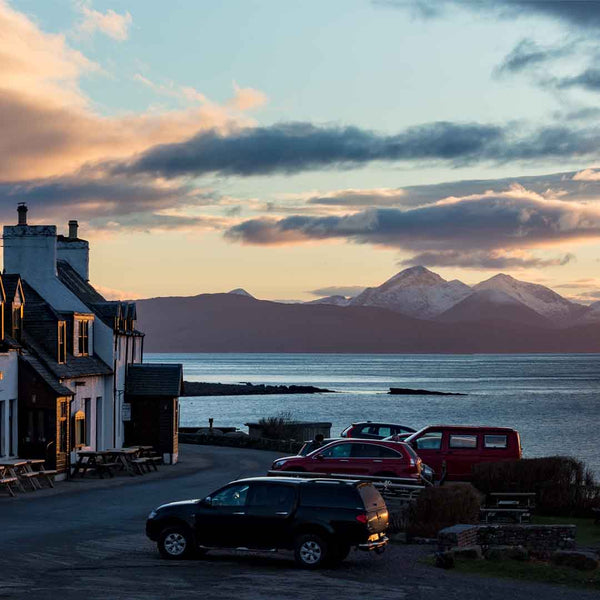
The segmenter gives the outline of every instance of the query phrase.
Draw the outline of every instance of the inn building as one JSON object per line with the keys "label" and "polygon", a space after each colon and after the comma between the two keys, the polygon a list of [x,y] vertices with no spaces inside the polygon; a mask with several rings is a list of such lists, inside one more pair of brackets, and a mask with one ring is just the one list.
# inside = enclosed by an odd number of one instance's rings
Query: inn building
{"label": "inn building", "polygon": [[[79,448],[102,449],[148,443],[147,438],[126,436],[126,432],[141,430],[126,424],[131,420],[131,405],[126,398],[128,366],[137,365],[136,378],[149,378],[145,388],[149,397],[160,397],[160,382],[156,382],[152,365],[143,365],[143,348],[144,334],[136,329],[136,308],[133,302],[107,301],[89,282],[89,242],[79,238],[77,221],[70,221],[68,235],[58,235],[55,225],[28,225],[27,207],[22,203],[18,208],[18,224],[4,227],[4,279],[9,289],[10,309],[5,299],[4,317],[12,334],[8,341],[18,347],[14,352],[18,357],[18,402],[11,408],[10,397],[5,402],[5,430],[13,432],[4,443],[9,446],[12,439],[21,457],[45,457],[49,465],[66,474]],[[161,439],[160,448],[166,462],[177,462],[177,413],[176,409],[172,415],[171,439],[168,443]],[[138,409],[132,412],[146,423],[143,429],[157,446],[155,433],[165,426]],[[164,372],[181,381],[181,365],[169,365]],[[174,393],[176,404],[180,389],[180,384]],[[21,320],[17,322],[17,305],[20,309]]]}

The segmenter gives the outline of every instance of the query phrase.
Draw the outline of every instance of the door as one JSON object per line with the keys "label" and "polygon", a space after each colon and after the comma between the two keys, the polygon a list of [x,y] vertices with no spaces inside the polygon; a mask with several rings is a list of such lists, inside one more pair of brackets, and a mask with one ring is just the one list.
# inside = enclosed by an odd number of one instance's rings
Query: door
{"label": "door", "polygon": [[353,472],[350,459],[352,443],[339,443],[334,445],[330,445],[322,451],[317,453],[312,457],[309,468],[313,472],[344,474]]}
{"label": "door", "polygon": [[219,547],[248,547],[249,537],[247,514],[247,506],[251,484],[245,483],[227,485],[199,504],[196,514],[196,534],[199,545]]}
{"label": "door", "polygon": [[297,486],[279,484],[255,483],[252,488],[247,508],[248,534],[248,547],[274,549],[288,546],[292,537],[292,522],[297,500]]}
{"label": "door", "polygon": [[479,462],[479,456],[480,452],[479,443],[479,435],[472,433],[466,433],[458,431],[449,431],[447,455],[446,460],[447,464],[448,478],[455,480],[469,480],[471,477],[471,468],[474,463]]}
{"label": "door", "polygon": [[443,448],[444,448],[443,432],[439,430],[429,430],[422,433],[418,438],[411,440],[412,445],[423,462],[435,471],[436,478],[439,479],[442,473],[442,463],[444,460]]}
{"label": "door", "polygon": [[399,454],[392,450],[375,444],[363,443],[353,443],[351,451],[351,462],[352,472],[356,474],[369,475],[387,473],[394,474],[401,469],[402,458]]}

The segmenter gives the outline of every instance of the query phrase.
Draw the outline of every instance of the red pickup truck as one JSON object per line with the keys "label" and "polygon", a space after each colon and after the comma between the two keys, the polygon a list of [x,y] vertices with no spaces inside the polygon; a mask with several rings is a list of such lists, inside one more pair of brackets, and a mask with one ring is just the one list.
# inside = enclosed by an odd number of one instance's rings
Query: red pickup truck
{"label": "red pickup truck", "polygon": [[519,434],[515,429],[500,427],[443,425],[427,426],[402,440],[411,445],[424,462],[435,471],[436,479],[441,477],[444,462],[446,466],[446,480],[470,481],[472,466],[479,463],[521,459],[522,453]]}

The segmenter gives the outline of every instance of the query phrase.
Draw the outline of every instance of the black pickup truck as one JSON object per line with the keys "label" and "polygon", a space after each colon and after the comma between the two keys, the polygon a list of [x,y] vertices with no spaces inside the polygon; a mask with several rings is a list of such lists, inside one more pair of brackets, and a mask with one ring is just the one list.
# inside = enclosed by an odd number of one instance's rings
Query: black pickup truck
{"label": "black pickup truck", "polygon": [[162,557],[169,559],[181,559],[204,553],[213,548],[240,548],[262,550],[293,549],[297,564],[304,568],[313,569],[326,565],[333,565],[344,560],[354,546],[361,550],[382,552],[387,544],[388,511],[383,498],[372,484],[354,481],[261,477],[234,481],[201,500],[190,500],[165,504],[150,513],[146,525],[146,535],[155,542]]}

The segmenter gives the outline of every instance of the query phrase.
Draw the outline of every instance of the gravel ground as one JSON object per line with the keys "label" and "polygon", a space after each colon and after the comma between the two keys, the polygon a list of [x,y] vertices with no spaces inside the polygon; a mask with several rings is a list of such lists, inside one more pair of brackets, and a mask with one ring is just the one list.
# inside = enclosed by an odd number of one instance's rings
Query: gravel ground
{"label": "gravel ground", "polygon": [[372,600],[431,599],[548,600],[599,598],[598,593],[532,583],[468,576],[452,571],[444,571],[422,564],[419,560],[430,551],[431,547],[392,545],[383,556],[353,552],[339,569],[308,572],[296,569],[290,552],[270,553],[212,552],[201,560],[169,562],[159,559],[154,545],[144,535],[145,517],[152,508],[165,501],[204,496],[217,487],[237,477],[263,473],[277,455],[268,452],[193,446],[182,446],[182,464],[172,467],[163,467],[157,475],[106,481],[59,484],[56,490],[21,495],[16,499],[0,498],[0,598],[70,600],[90,599],[131,600],[175,599],[200,596],[206,600],[240,597],[250,600],[284,598],[306,600],[354,596]]}

